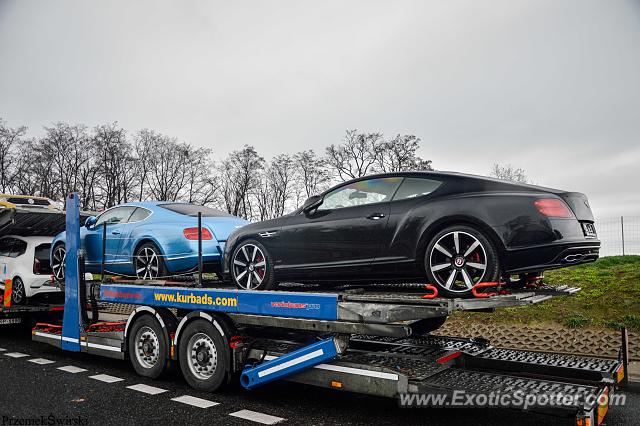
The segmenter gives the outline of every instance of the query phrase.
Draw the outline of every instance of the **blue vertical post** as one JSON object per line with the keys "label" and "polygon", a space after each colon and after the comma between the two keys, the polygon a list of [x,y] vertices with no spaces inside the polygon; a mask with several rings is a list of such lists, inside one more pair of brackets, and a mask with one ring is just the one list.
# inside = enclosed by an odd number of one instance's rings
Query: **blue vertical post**
{"label": "blue vertical post", "polygon": [[79,201],[77,193],[72,193],[67,196],[66,203],[66,260],[65,283],[65,304],[63,321],[62,340],[62,349],[76,352],[80,352],[80,330],[82,322],[81,315],[79,295],[79,273],[78,256],[80,248],[80,230]]}

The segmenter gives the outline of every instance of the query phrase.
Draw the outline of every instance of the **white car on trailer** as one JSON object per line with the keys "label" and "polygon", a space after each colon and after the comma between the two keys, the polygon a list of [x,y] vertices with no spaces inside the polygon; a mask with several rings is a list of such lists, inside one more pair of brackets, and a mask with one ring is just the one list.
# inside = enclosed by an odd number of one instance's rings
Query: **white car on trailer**
{"label": "white car on trailer", "polygon": [[0,278],[3,289],[5,281],[10,280],[12,284],[12,303],[18,305],[25,304],[29,298],[41,293],[59,292],[58,287],[46,285],[51,282],[52,271],[50,266],[49,253],[51,245],[52,237],[38,236],[31,236],[7,235],[0,238]]}

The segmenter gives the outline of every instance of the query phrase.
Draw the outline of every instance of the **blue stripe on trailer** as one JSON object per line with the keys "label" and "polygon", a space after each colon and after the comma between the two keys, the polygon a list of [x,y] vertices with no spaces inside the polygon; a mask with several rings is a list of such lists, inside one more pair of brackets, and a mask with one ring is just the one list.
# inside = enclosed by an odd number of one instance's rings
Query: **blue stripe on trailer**
{"label": "blue stripe on trailer", "polygon": [[156,287],[135,285],[103,284],[100,290],[101,301],[106,302],[142,305],[182,309],[212,311],[247,314],[326,320],[338,320],[337,308],[338,296],[334,294],[300,293],[277,291],[251,291],[232,289],[201,289],[173,287]]}
{"label": "blue stripe on trailer", "polygon": [[65,311],[63,319],[62,340],[62,349],[76,352],[80,352],[80,330],[82,323],[79,295],[79,272],[78,255],[80,247],[80,232],[79,201],[77,193],[72,193],[67,196],[66,203],[66,238],[65,245],[67,252],[65,264]]}
{"label": "blue stripe on trailer", "polygon": [[282,379],[323,363],[328,362],[336,358],[338,354],[334,338],[328,338],[304,347],[253,367],[246,367],[243,371],[240,378],[241,383],[245,388],[251,389],[275,380]]}

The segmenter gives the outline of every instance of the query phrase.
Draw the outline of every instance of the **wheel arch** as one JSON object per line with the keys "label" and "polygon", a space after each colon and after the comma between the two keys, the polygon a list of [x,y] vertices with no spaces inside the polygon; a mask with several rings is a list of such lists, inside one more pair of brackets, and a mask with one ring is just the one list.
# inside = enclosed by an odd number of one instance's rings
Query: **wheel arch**
{"label": "wheel arch", "polygon": [[124,332],[125,352],[129,354],[128,340],[130,327],[135,321],[144,316],[149,316],[155,318],[159,323],[163,331],[163,337],[167,344],[166,346],[167,350],[166,357],[171,360],[171,334],[175,332],[177,325],[177,320],[174,314],[169,310],[165,308],[155,308],[148,306],[139,306],[128,317]]}
{"label": "wheel arch", "polygon": [[[233,322],[230,318],[223,314],[201,311],[200,309],[195,311],[191,311],[181,319],[177,326],[171,345],[174,347],[174,355],[172,359],[179,359],[179,353],[180,341],[183,336],[181,333],[188,325],[198,320],[203,320],[212,323],[221,335],[226,347],[229,347],[230,341],[235,329]],[[232,370],[232,365],[233,360],[229,358],[229,364],[225,366],[227,373]]]}
{"label": "wheel arch", "polygon": [[426,253],[427,246],[433,237],[439,232],[451,226],[458,225],[470,226],[479,230],[493,243],[500,256],[502,256],[506,250],[503,242],[499,236],[493,228],[483,221],[475,217],[467,215],[455,215],[441,218],[434,222],[423,231],[420,238],[416,252],[416,261],[421,271],[426,273],[423,260]]}

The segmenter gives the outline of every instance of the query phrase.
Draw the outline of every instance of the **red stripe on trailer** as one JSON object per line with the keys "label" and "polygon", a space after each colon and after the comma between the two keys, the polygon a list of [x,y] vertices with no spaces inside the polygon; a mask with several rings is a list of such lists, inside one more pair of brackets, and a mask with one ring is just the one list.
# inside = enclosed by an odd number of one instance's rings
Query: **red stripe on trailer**
{"label": "red stripe on trailer", "polygon": [[463,353],[459,351],[458,351],[436,359],[437,364],[438,363],[443,364],[454,359],[458,357]]}

